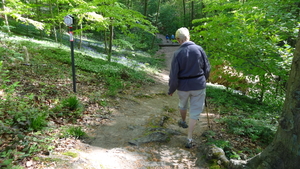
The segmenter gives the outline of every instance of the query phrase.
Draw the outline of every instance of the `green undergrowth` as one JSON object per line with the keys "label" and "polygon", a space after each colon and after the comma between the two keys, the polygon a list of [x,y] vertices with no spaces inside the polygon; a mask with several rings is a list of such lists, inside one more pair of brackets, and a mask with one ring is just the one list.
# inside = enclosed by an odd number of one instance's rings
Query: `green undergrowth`
{"label": "green undergrowth", "polygon": [[[98,53],[87,53],[83,51],[75,51],[74,55],[75,61],[75,68],[93,74],[98,81],[105,83],[107,90],[107,95],[115,95],[118,91],[130,86],[135,85],[139,87],[144,84],[151,83],[155,82],[150,78],[148,78],[146,72],[142,70],[147,66],[157,65],[156,61],[158,58],[146,56],[144,57],[145,61],[143,62],[136,62],[132,63],[130,60],[131,56],[124,59],[123,60],[116,57],[116,62],[109,62]],[[70,49],[65,46],[59,46],[59,44],[43,41],[29,41],[28,39],[20,38],[19,42],[13,42],[9,41],[8,43],[12,43],[16,46],[16,50],[22,50],[23,46],[26,46],[30,56],[30,62],[31,66],[38,68],[39,72],[43,66],[44,69],[50,69],[54,68],[58,70],[55,71],[61,71],[56,66],[62,66],[67,67],[67,65],[71,65]],[[55,76],[58,76],[50,70],[43,70],[43,73],[50,73]],[[154,60],[153,64],[149,64],[153,62],[148,60]],[[154,68],[158,68],[161,66],[154,66]],[[139,58],[143,58],[140,55]],[[58,63],[58,65],[52,65]]]}
{"label": "green undergrowth", "polygon": [[[109,98],[117,97],[118,94],[124,90],[137,89],[142,86],[154,82],[147,74],[157,70],[161,67],[160,62],[160,56],[154,56],[141,52],[131,51],[135,54],[130,54],[130,52],[114,52],[122,57],[113,56],[113,61],[109,62],[99,53],[92,53],[75,49],[75,60],[76,80],[81,86],[85,85],[87,87],[82,89],[77,89],[78,93],[72,92],[72,73],[71,66],[70,47],[52,42],[17,36],[9,36],[5,34],[1,34],[0,57],[0,143],[0,168],[21,168],[21,162],[39,154],[48,154],[54,150],[55,146],[52,141],[56,139],[70,138],[82,139],[88,136],[83,127],[77,125],[77,121],[81,119],[86,111],[87,104],[98,104],[104,108],[109,106]],[[82,102],[87,98],[91,100],[88,102]],[[81,90],[93,90],[91,91],[79,91]],[[89,89],[90,86],[94,86],[94,88]],[[95,88],[100,89],[95,92]]]}
{"label": "green undergrowth", "polygon": [[237,154],[245,153],[251,156],[254,155],[262,150],[262,148],[269,144],[273,139],[277,129],[278,119],[280,115],[282,109],[280,105],[277,105],[278,101],[274,101],[274,104],[270,103],[261,102],[259,101],[231,90],[221,87],[211,85],[207,87],[207,97],[209,105],[208,106],[220,115],[220,118],[213,119],[215,122],[224,125],[225,127],[222,132],[226,132],[236,137],[235,141],[240,142],[238,141],[249,140],[255,145],[257,149],[247,150],[248,144],[243,147],[235,147],[235,150],[233,152],[233,143],[229,140],[217,139],[216,133],[220,131],[210,131],[208,135],[208,140],[209,144],[214,144],[221,148],[223,148],[228,158],[234,158],[238,159],[241,157]]}

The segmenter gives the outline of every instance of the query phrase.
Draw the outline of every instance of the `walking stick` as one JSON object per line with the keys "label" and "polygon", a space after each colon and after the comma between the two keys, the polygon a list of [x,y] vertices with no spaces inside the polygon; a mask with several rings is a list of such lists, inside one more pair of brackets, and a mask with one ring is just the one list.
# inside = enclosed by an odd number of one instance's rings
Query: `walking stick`
{"label": "walking stick", "polygon": [[205,110],[207,115],[208,127],[211,128],[209,119],[208,115],[207,106],[208,108],[206,97],[205,99]]}

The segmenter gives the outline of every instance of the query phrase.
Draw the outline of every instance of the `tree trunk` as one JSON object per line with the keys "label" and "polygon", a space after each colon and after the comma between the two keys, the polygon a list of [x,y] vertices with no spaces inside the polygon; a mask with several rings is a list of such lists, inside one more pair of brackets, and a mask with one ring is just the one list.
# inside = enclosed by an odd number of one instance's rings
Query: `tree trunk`
{"label": "tree trunk", "polygon": [[[60,37],[59,41],[62,46],[63,38],[63,32],[61,22],[58,22],[59,30],[59,37]],[[61,14],[60,13],[59,9],[59,5],[58,0],[56,0],[57,10],[57,15]]]}
{"label": "tree trunk", "polygon": [[282,113],[277,132],[273,141],[262,153],[249,160],[244,166],[240,165],[231,168],[235,168],[260,169],[295,169],[300,167],[300,77],[300,30],[299,28],[298,40],[295,51],[289,78],[287,91]]}
{"label": "tree trunk", "polygon": [[[7,31],[10,32],[9,24],[7,15],[5,12],[4,16],[5,20],[5,24],[7,28]],[[2,0],[3,11],[6,12],[5,0]]]}
{"label": "tree trunk", "polygon": [[[159,11],[160,9],[161,0],[158,0],[157,10],[156,15],[155,26],[157,26],[158,22]],[[152,42],[151,49],[153,49],[155,40],[156,38],[156,36],[153,36]]]}
{"label": "tree trunk", "polygon": [[194,19],[194,0],[192,0],[191,3],[191,16],[190,27],[192,27],[192,22]]}
{"label": "tree trunk", "polygon": [[108,31],[104,30],[104,43],[105,49],[105,53],[108,54],[108,41],[107,32]]}
{"label": "tree trunk", "polygon": [[[55,42],[58,42],[57,35],[56,24],[54,20],[52,21],[53,31],[52,29],[55,38]],[[54,18],[53,10],[51,9],[53,9],[51,0],[49,3],[49,8],[51,15],[52,18]]]}
{"label": "tree trunk", "polygon": [[112,50],[113,36],[113,18],[109,18],[111,19],[111,24],[109,25],[110,33],[109,46],[108,57],[108,61],[111,62]]}
{"label": "tree trunk", "polygon": [[126,3],[126,7],[127,5],[128,9],[131,9],[132,5],[132,1],[131,0],[127,0]]}
{"label": "tree trunk", "polygon": [[155,25],[156,27],[158,23],[158,19],[160,8],[161,0],[158,0],[157,9],[156,16]]}
{"label": "tree trunk", "polygon": [[185,0],[183,0],[183,24],[185,27],[186,21],[185,22],[186,17],[186,13]]}
{"label": "tree trunk", "polygon": [[148,0],[145,0],[144,3],[144,16],[147,16],[148,2]]}
{"label": "tree trunk", "polygon": [[[204,9],[204,3],[203,3],[203,0],[201,0],[199,3],[202,4],[200,5],[200,9],[198,10],[197,8],[196,11],[198,11],[198,13],[196,13],[196,16],[198,16],[198,18],[203,18],[203,9]],[[197,14],[199,14],[197,15]]]}
{"label": "tree trunk", "polygon": [[79,40],[80,38],[78,45],[78,49],[81,49],[82,45],[82,40],[83,42],[82,38],[83,40],[83,30],[82,32],[83,26],[81,22],[80,25],[80,33],[79,31],[80,35],[80,36]]}
{"label": "tree trunk", "polygon": [[[38,21],[42,20],[40,18],[40,16],[42,16],[40,8],[40,4],[39,0],[36,0],[36,7],[37,5],[36,9],[37,21]],[[39,30],[40,36],[41,39],[43,37],[42,34],[43,33],[42,30]],[[30,27],[28,26],[27,26],[28,28]],[[27,35],[30,36],[29,34]],[[28,33],[30,32],[26,32]],[[51,32],[51,29],[50,30]]]}

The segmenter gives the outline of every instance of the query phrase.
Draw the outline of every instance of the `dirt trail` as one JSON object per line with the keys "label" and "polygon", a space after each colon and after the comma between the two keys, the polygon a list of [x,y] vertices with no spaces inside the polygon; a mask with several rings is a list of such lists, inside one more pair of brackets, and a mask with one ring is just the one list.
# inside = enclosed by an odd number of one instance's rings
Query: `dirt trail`
{"label": "dirt trail", "polygon": [[[167,68],[153,77],[156,81],[156,84],[151,86],[145,86],[143,90],[139,91],[143,95],[147,94],[152,97],[145,97],[137,98],[130,95],[126,95],[118,100],[120,106],[113,109],[111,121],[106,124],[97,127],[94,134],[94,139],[85,144],[81,144],[80,150],[76,150],[80,157],[71,160],[71,164],[68,168],[80,169],[84,168],[95,169],[132,169],[155,168],[190,168],[205,169],[205,164],[201,162],[199,148],[201,144],[201,134],[207,127],[206,114],[202,113],[200,120],[196,127],[194,134],[194,138],[199,147],[191,149],[184,148],[187,134],[187,129],[177,127],[177,121],[180,117],[178,110],[177,112],[178,97],[176,93],[171,97],[160,93],[167,93],[168,89],[168,77],[170,66],[170,62],[174,52],[178,47],[163,47],[157,54],[165,53]],[[127,142],[142,135],[147,124],[151,118],[158,116],[167,111],[163,108],[167,106],[177,111],[167,113],[171,117],[164,126],[178,131],[182,134],[173,136],[168,143],[148,143],[137,146],[131,145]]]}

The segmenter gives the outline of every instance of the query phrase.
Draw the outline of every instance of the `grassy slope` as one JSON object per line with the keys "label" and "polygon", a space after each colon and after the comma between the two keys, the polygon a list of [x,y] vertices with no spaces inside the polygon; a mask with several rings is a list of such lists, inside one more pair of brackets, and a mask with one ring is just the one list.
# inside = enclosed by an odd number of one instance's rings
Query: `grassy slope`
{"label": "grassy slope", "polygon": [[[105,55],[88,51],[75,51],[77,82],[77,91],[76,96],[80,103],[80,108],[73,110],[66,108],[65,100],[75,95],[72,91],[72,83],[70,51],[69,47],[46,41],[40,41],[22,37],[10,37],[2,35],[1,51],[3,58],[3,70],[10,70],[1,79],[9,76],[8,81],[3,82],[1,98],[1,109],[0,117],[2,129],[0,160],[2,167],[12,163],[16,165],[39,153],[46,154],[54,150],[58,145],[53,144],[53,140],[63,137],[73,136],[71,130],[60,132],[67,126],[78,126],[77,122],[85,116],[99,114],[106,116],[106,107],[120,91],[127,94],[126,90],[137,90],[142,85],[155,82],[147,77],[147,73],[157,71],[163,64],[161,56],[151,57],[147,54],[134,51],[115,51],[114,63],[105,62]],[[226,90],[213,87],[209,87],[207,92],[209,103],[221,117],[215,120],[217,124],[225,128],[209,131],[208,142],[216,144],[220,147],[232,149],[227,151],[229,157],[239,157],[235,154],[238,150],[248,154],[253,154],[262,149],[272,138],[276,127],[276,118],[279,114],[278,108],[260,104],[252,99],[238,95]],[[236,147],[234,142],[241,142],[245,140],[255,146],[249,147]],[[17,58],[25,56],[24,47],[25,45],[30,56],[29,64]],[[30,125],[38,117],[39,121],[48,123],[48,127],[41,123],[36,123],[40,128]],[[232,133],[227,137],[217,137],[219,132]],[[96,48],[94,44],[95,51],[102,51],[101,47]],[[14,82],[19,82],[18,86],[13,87]],[[80,127],[74,134],[81,133]],[[238,139],[234,141],[233,136]]]}
{"label": "grassy slope", "polygon": [[[50,41],[35,40],[31,38],[2,34],[0,50],[2,54],[3,66],[0,74],[1,78],[0,106],[1,108],[0,119],[2,128],[0,128],[1,139],[0,166],[9,168],[11,165],[20,164],[25,160],[36,154],[41,152],[46,154],[55,149],[57,145],[53,145],[52,139],[68,136],[72,136],[72,134],[65,132],[58,132],[56,129],[62,130],[63,126],[75,125],[76,127],[78,119],[82,119],[86,115],[105,114],[108,103],[119,93],[127,93],[126,90],[138,90],[140,86],[148,84],[155,83],[152,79],[148,77],[146,71],[158,71],[157,67],[161,64],[161,58],[150,57],[149,54],[134,51],[132,52],[115,52],[114,62],[106,62],[104,54],[82,50],[75,50],[76,79],[77,93],[73,93],[73,89],[71,65],[70,48]],[[78,107],[72,108],[68,107],[69,102],[74,103],[78,102]],[[26,51],[28,51],[29,58],[29,62],[25,62]],[[101,50],[94,46],[94,50]],[[69,99],[75,96],[75,100]]]}

